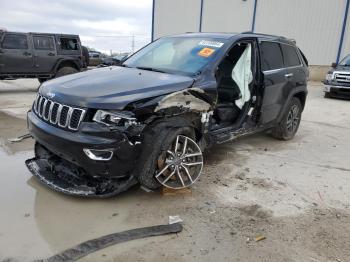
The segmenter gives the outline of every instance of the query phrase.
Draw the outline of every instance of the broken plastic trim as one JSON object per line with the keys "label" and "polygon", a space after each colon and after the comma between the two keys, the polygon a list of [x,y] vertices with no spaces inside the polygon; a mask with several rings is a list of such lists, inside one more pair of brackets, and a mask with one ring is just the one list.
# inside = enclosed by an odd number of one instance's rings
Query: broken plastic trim
{"label": "broken plastic trim", "polygon": [[160,101],[159,101],[158,105],[155,109],[155,113],[156,112],[169,108],[176,107],[180,108],[187,109],[190,111],[202,112],[206,112],[210,109],[211,105],[208,103],[197,97],[190,93],[192,92],[203,93],[205,92],[201,89],[197,88],[191,88],[184,90],[176,92],[175,92],[166,96]]}
{"label": "broken plastic trim", "polygon": [[29,134],[26,134],[19,136],[15,138],[10,138],[7,140],[11,143],[20,142],[24,140],[25,139],[31,138],[32,136],[32,135],[28,133]]}
{"label": "broken plastic trim", "polygon": [[181,232],[183,228],[179,222],[174,224],[153,226],[129,230],[104,236],[84,242],[72,248],[68,249],[53,256],[49,258],[38,261],[56,262],[71,261],[75,261],[89,254],[112,245],[138,239],[155,236],[177,233]]}
{"label": "broken plastic trim", "polygon": [[86,175],[80,171],[74,166],[63,159],[55,160],[54,165],[49,159],[34,158],[26,160],[26,165],[32,174],[40,180],[40,182],[44,184],[55,191],[69,195],[76,196],[80,196],[94,198],[106,198],[114,196],[129,189],[129,188],[138,183],[134,176],[122,178],[96,178]]}

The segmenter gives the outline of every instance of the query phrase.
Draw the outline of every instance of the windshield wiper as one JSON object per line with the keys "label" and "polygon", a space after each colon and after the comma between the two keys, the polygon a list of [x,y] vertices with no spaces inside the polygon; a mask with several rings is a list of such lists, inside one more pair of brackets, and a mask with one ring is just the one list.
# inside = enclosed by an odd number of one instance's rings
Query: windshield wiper
{"label": "windshield wiper", "polygon": [[158,72],[162,73],[166,73],[166,72],[155,68],[147,67],[135,67],[138,69],[150,71]]}

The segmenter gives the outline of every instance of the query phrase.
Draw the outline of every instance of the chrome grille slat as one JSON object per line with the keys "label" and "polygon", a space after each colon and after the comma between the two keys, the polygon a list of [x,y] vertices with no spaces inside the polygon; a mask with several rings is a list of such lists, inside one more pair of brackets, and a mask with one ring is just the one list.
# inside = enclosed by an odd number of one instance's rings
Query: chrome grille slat
{"label": "chrome grille slat", "polygon": [[52,102],[50,100],[46,100],[44,105],[43,116],[44,120],[48,120],[49,118],[49,109]]}
{"label": "chrome grille slat", "polygon": [[57,109],[55,113],[51,112],[50,117],[50,123],[55,124],[53,125],[57,124],[58,114],[58,109],[60,105],[61,104],[59,104],[55,102],[53,104],[52,111],[53,111],[55,106],[57,106]]}
{"label": "chrome grille slat", "polygon": [[[63,105],[60,112],[60,118],[58,120],[58,125],[61,127],[65,128],[67,126],[68,118],[69,107],[65,105]],[[67,112],[64,110],[68,110]],[[62,114],[63,112],[63,116]]]}
{"label": "chrome grille slat", "polygon": [[41,97],[39,101],[38,110],[38,114],[41,118],[42,115],[42,113],[43,103],[45,98],[43,97]]}
{"label": "chrome grille slat", "polygon": [[335,73],[335,80],[338,82],[350,83],[350,74],[342,73]]}
{"label": "chrome grille slat", "polygon": [[72,111],[76,112],[80,112],[80,116],[78,121],[75,125],[74,127],[73,124],[75,124],[71,122],[73,122],[71,118],[69,124],[68,128],[72,130],[76,130],[79,126],[80,122],[81,122],[85,115],[85,110],[77,108],[73,108],[75,109]]}
{"label": "chrome grille slat", "polygon": [[52,110],[55,103],[52,101],[51,102],[49,110],[49,115],[47,121],[48,119],[51,123]]}
{"label": "chrome grille slat", "polygon": [[45,121],[53,125],[58,127],[75,131],[79,128],[81,122],[85,116],[86,110],[81,108],[77,108],[55,102],[40,95],[37,95],[33,105],[33,110],[36,115]]}
{"label": "chrome grille slat", "polygon": [[34,110],[37,114],[38,110],[38,101],[40,97],[41,96],[37,95],[34,103]]}

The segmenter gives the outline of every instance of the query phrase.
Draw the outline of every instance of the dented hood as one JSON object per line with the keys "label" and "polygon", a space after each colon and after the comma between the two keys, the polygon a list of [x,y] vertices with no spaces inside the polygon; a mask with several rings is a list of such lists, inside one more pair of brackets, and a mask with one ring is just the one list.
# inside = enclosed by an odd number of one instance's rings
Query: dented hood
{"label": "dented hood", "polygon": [[149,71],[132,68],[120,67],[111,67],[92,70],[62,77],[48,81],[42,84],[39,92],[52,100],[61,103],[81,107],[107,109],[122,109],[131,102],[143,99],[166,94],[185,89],[193,85],[194,79],[190,77]]}

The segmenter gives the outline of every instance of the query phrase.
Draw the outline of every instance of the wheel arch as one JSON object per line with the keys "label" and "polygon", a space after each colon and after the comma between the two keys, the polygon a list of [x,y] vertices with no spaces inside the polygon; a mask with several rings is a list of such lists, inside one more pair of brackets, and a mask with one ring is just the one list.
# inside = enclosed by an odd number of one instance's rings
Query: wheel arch
{"label": "wheel arch", "polygon": [[54,70],[54,72],[56,72],[60,69],[64,67],[71,67],[77,69],[79,71],[80,71],[80,67],[78,62],[72,59],[61,59],[63,60],[59,60],[56,64]]}
{"label": "wheel arch", "polygon": [[305,91],[301,91],[296,93],[292,96],[298,98],[300,100],[302,107],[303,110],[305,106],[307,93]]}
{"label": "wheel arch", "polygon": [[302,110],[304,110],[305,104],[306,103],[307,91],[305,90],[301,90],[299,91],[298,91],[291,93],[283,106],[282,110],[281,110],[277,119],[276,123],[279,123],[282,119],[286,111],[287,109],[288,111],[288,106],[290,102],[294,97],[299,99],[301,103],[302,107]]}

